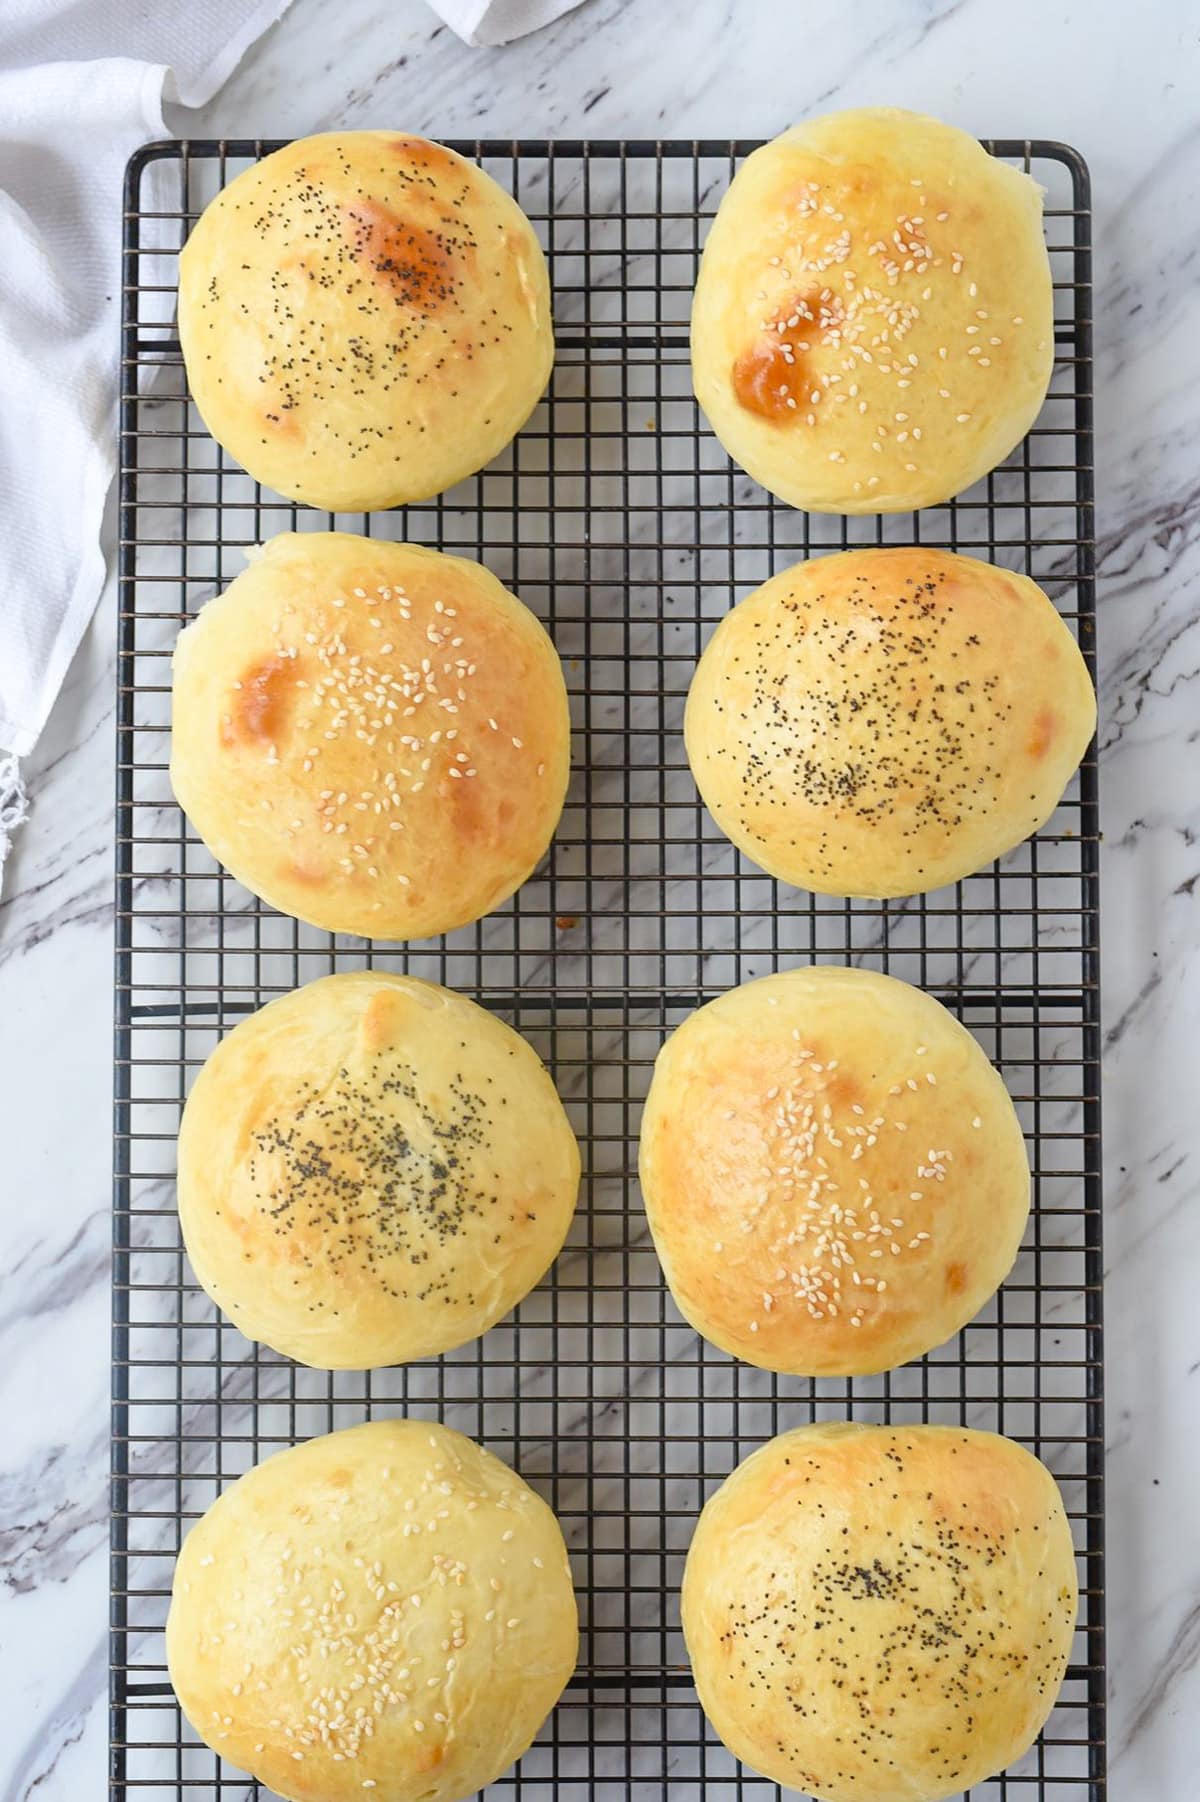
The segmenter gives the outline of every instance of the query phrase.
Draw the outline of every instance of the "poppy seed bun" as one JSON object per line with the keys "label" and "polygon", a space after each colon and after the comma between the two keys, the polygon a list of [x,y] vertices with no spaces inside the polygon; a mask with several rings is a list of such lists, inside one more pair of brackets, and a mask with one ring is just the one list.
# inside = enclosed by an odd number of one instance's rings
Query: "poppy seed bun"
{"label": "poppy seed bun", "polygon": [[1095,732],[1096,699],[1080,650],[1053,605],[1032,580],[978,560],[918,546],[854,550],[806,561],[780,573],[736,606],[716,628],[694,675],[684,717],[687,754],[701,795],[721,830],[763,870],[798,887],[836,896],[897,897],[930,891],[979,870],[1038,830],[1052,814]]}
{"label": "poppy seed bun", "polygon": [[701,1706],[734,1756],[770,1780],[829,1802],[933,1802],[972,1787],[1023,1755],[1052,1711],[1068,1662],[1079,1599],[1071,1531],[1056,1483],[1043,1464],[1012,1440],[987,1432],[921,1425],[905,1428],[836,1423],[801,1427],[770,1441],[738,1466],[706,1504],[692,1539],[682,1586],[682,1624]]}
{"label": "poppy seed bun", "polygon": [[171,778],[178,802],[212,854],[251,891],[282,911],[329,931],[405,940],[447,932],[495,910],[527,879],[548,848],[562,809],[569,773],[570,726],[565,685],[555,649],[539,621],[480,564],[420,548],[335,533],[280,535],[181,633],[174,655]]}
{"label": "poppy seed bun", "polygon": [[548,382],[554,353],[547,271],[533,228],[515,201],[475,164],[423,138],[383,131],[342,131],[297,140],[242,172],[206,207],[180,254],[178,323],[191,394],[209,431],[258,482],[292,499],[333,511],[375,510],[431,497],[483,467],[505,447],[528,418]]}
{"label": "poppy seed bun", "polygon": [[239,1023],[215,1048],[192,1086],[177,1146],[180,1226],[191,1263],[203,1288],[246,1337],[319,1369],[366,1369],[438,1354],[478,1337],[522,1300],[557,1257],[574,1214],[581,1167],[576,1141],[550,1077],[525,1039],[473,1002],[427,982],[374,970],[325,977],[281,997]]}
{"label": "poppy seed bun", "polygon": [[1030,177],[992,157],[966,133],[917,114],[881,107],[826,115],[797,126],[749,156],[723,199],[704,248],[692,313],[693,378],[697,397],[723,447],[754,479],[793,507],[848,514],[903,511],[940,504],[987,474],[1021,441],[1038,415],[1052,374],[1054,347],[1052,279],[1042,225],[1041,191]]}
{"label": "poppy seed bun", "polygon": [[855,968],[816,966],[748,982],[693,1012],[665,1042],[656,1062],[641,1129],[640,1176],[649,1224],[674,1302],[695,1330],[725,1351],[761,1368],[820,1377],[875,1373],[903,1364],[947,1340],[973,1317],[1007,1276],[1017,1254],[1030,1206],[1030,1175],[1021,1128],[1003,1083],[970,1033],[934,998],[899,980]]}
{"label": "poppy seed bun", "polygon": [[459,1802],[499,1776],[529,1746],[576,1666],[577,1612],[562,1532],[548,1506],[502,1462],[458,1433],[431,1422],[395,1418],[342,1430],[270,1456],[227,1488],[188,1534],[179,1553],[166,1629],[167,1664],[181,1707],[197,1734],[220,1756],[290,1802],[360,1802],[374,1793],[387,1802]]}

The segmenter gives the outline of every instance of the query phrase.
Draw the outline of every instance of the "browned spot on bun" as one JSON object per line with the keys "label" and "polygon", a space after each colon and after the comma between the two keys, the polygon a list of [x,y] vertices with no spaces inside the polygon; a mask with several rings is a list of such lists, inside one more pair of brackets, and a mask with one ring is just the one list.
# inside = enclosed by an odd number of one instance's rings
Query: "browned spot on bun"
{"label": "browned spot on bun", "polygon": [[288,678],[290,659],[271,657],[242,674],[240,685],[231,696],[229,713],[222,721],[221,738],[225,746],[239,742],[274,743],[285,722]]}
{"label": "browned spot on bun", "polygon": [[502,798],[497,809],[497,823],[498,835],[503,838],[514,816],[515,810],[511,801],[506,798]]}
{"label": "browned spot on bun", "polygon": [[392,1024],[396,1008],[396,996],[382,989],[372,999],[364,1013],[360,1030],[364,1049],[371,1055],[391,1044],[393,1036]]}
{"label": "browned spot on bun", "polygon": [[263,425],[278,438],[298,440],[304,436],[294,401],[283,396],[262,407],[260,414]]}
{"label": "browned spot on bun", "polygon": [[323,884],[328,878],[328,871],[324,867],[311,863],[307,863],[298,857],[288,863],[286,871],[286,879],[308,886]]}
{"label": "browned spot on bun", "polygon": [[461,186],[464,181],[463,164],[457,156],[440,145],[419,136],[399,136],[389,141],[387,148],[404,161],[438,174],[451,178]]}
{"label": "browned spot on bun", "polygon": [[962,1262],[954,1262],[947,1266],[945,1278],[946,1293],[954,1295],[961,1294],[965,1288],[967,1279],[967,1268]]}
{"label": "browned spot on bun", "polygon": [[1044,708],[1039,712],[1034,721],[1026,747],[1029,755],[1036,760],[1041,758],[1050,747],[1056,734],[1057,722],[1056,716],[1050,708]]}
{"label": "browned spot on bun", "polygon": [[445,309],[455,298],[454,260],[442,236],[368,198],[347,206],[343,213],[353,258],[368,265],[381,285],[389,289],[397,300],[428,317]]}
{"label": "browned spot on bun", "polygon": [[744,409],[768,420],[783,421],[799,409],[788,405],[789,399],[796,399],[792,384],[801,381],[803,352],[795,353],[796,361],[789,362],[783,351],[784,333],[762,338],[737,358],[732,368],[732,383],[737,400]]}
{"label": "browned spot on bun", "polygon": [[[859,199],[877,196],[883,188],[878,167],[873,163],[860,161],[854,162],[839,160],[836,171],[828,167],[821,172],[822,199],[831,200],[836,206],[851,198]],[[792,217],[805,218],[803,206],[813,192],[806,181],[798,185],[791,183],[777,188],[778,202]]]}
{"label": "browned spot on bun", "polygon": [[452,822],[447,828],[464,857],[468,857],[474,847],[484,849],[503,844],[514,815],[513,803],[505,796],[494,803],[481,802],[483,792],[473,779],[453,779],[448,770],[443,773],[439,786],[439,792],[451,816]]}
{"label": "browned spot on bun", "polygon": [[736,359],[731,374],[735,394],[741,407],[771,421],[783,421],[810,410],[812,381],[808,368],[808,356],[827,323],[832,323],[834,304],[828,290],[786,298],[777,306],[761,336]]}
{"label": "browned spot on bun", "polygon": [[824,1090],[812,1098],[829,1104],[838,1110],[849,1111],[856,1106],[861,1106],[867,1098],[862,1082],[850,1070],[840,1069],[832,1078],[827,1078]]}

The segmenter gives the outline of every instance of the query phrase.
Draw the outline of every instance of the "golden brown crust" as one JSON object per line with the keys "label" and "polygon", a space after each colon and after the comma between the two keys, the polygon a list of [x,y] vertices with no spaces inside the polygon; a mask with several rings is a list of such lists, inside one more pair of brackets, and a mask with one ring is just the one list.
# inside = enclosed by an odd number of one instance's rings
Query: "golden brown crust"
{"label": "golden brown crust", "polygon": [[964,1790],[1010,1764],[1029,1747],[1052,1710],[1067,1664],[1078,1605],[1071,1531],[1056,1484],[1044,1465],[1015,1443],[994,1434],[942,1427],[890,1428],[837,1423],[799,1428],[769,1442],[739,1466],[707,1503],[692,1539],[682,1589],[683,1626],[701,1705],[725,1744],[755,1772],[828,1802],[930,1802]]}
{"label": "golden brown crust", "polygon": [[459,1802],[501,1774],[529,1745],[574,1670],[578,1640],[577,1615],[563,1536],[549,1508],[506,1466],[458,1433],[428,1421],[388,1420],[340,1431],[270,1457],[226,1490],[188,1535],[179,1556],[166,1632],[168,1666],[181,1706],[195,1730],[219,1755],[289,1802],[357,1802],[374,1791],[389,1802]]}
{"label": "golden brown crust", "polygon": [[441,492],[491,460],[524,424],[546,385],[554,358],[548,280],[541,248],[523,211],[481,168],[439,145],[403,133],[332,132],[298,140],[251,167],[230,183],[202,214],[180,256],[179,327],[191,392],[209,430],[258,481],[292,498],[334,510],[367,510],[407,503]]}
{"label": "golden brown crust", "polygon": [[1040,828],[1053,813],[1095,730],[1096,698],[1080,651],[1052,603],[1031,579],[978,560],[920,546],[854,550],[812,559],[780,573],[740,603],[719,625],[697,667],[685,712],[685,740],[696,784],[718,824],[737,846],[771,874],[817,893],[885,897],[927,892],[982,868]]}
{"label": "golden brown crust", "polygon": [[412,546],[332,533],[277,536],[181,635],[175,652],[171,777],[176,797],[210,851],[247,887],[280,910],[328,930],[401,940],[429,936],[471,922],[502,904],[530,874],[548,847],[562,808],[569,771],[569,714],[561,667],[541,623],[481,565]]}
{"label": "golden brown crust", "polygon": [[434,984],[383,972],[366,971],[326,977],[280,998],[239,1024],[210,1055],[187,1100],[179,1139],[178,1196],[183,1239],[201,1285],[247,1337],[320,1369],[366,1369],[434,1355],[478,1337],[523,1299],[557,1257],[573,1216],[581,1170],[577,1143],[549,1076],[526,1041],[483,1008]]}
{"label": "golden brown crust", "polygon": [[860,970],[819,965],[749,982],[697,1010],[666,1040],[657,1061],[641,1128],[640,1177],[649,1223],[673,1298],[694,1329],[724,1350],[759,1367],[810,1376],[865,1374],[897,1366],[945,1341],[975,1315],[1013,1266],[1030,1206],[1029,1170],[1020,1125],[1002,1082],[971,1035],[933,998],[895,979]]}
{"label": "golden brown crust", "polygon": [[1029,177],[989,156],[971,136],[934,120],[894,109],[877,108],[826,115],[795,127],[749,157],[723,200],[705,246],[691,318],[696,395],[723,446],[758,482],[794,506],[820,512],[890,512],[935,505],[968,487],[1002,461],[1033,425],[1053,368],[1053,295],[1039,190]]}

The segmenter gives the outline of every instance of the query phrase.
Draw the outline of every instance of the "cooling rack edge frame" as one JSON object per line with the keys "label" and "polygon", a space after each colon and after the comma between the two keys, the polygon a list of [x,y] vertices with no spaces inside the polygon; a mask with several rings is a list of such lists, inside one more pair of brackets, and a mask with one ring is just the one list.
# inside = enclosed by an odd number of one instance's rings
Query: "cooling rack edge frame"
{"label": "cooling rack edge frame", "polygon": [[[190,157],[261,156],[287,139],[197,139],[151,141],[130,156],[123,181],[118,436],[117,655],[114,882],[114,1121],[109,1508],[109,1577],[108,1785],[111,1802],[124,1802],[128,1795],[123,1746],[128,1697],[120,1682],[129,1627],[124,1582],[128,1552],[129,1259],[131,1251],[129,1206],[132,1027],[132,905],[134,877],[127,828],[133,803],[134,683],[122,679],[134,656],[138,370],[138,266],[141,181],[150,163]],[[1082,961],[1085,1002],[1081,1024],[1081,1063],[1096,1072],[1082,1103],[1083,1136],[1095,1144],[1095,1163],[1083,1173],[1086,1363],[1086,1566],[1089,1576],[1087,1696],[1089,1802],[1102,1802],[1107,1792],[1106,1739],[1107,1680],[1105,1535],[1102,1103],[1099,878],[1099,787],[1096,757],[1089,752],[1080,772]],[[1074,389],[1075,490],[1072,507],[1078,526],[1076,576],[1083,653],[1094,682],[1097,674],[1095,537],[1092,204],[1089,165],[1074,147],[1050,138],[988,139],[993,155],[1055,161],[1067,168],[1072,186],[1073,326],[1077,373]],[[756,148],[759,140],[562,139],[448,140],[454,147],[478,155],[658,158],[740,157]]]}

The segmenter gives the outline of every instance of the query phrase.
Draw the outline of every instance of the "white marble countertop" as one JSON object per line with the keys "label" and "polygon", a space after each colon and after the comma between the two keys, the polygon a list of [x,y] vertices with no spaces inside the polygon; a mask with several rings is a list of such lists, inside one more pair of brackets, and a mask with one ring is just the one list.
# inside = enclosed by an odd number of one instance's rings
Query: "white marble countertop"
{"label": "white marble countertop", "polygon": [[[289,136],[338,124],[394,124],[436,135],[768,136],[809,110],[889,101],[936,113],[982,136],[1044,136],[1072,142],[1090,161],[1094,183],[1103,851],[1111,1789],[1115,1797],[1191,1802],[1200,1743],[1200,1432],[1200,1314],[1192,1291],[1200,1259],[1195,1038],[1200,1011],[1200,790],[1194,763],[1200,716],[1199,340],[1194,327],[1195,260],[1200,243],[1197,16],[1187,0],[1153,0],[1136,15],[1090,0],[872,0],[819,15],[802,4],[597,0],[535,37],[501,51],[466,50],[417,0],[299,0],[204,111],[172,118],[181,133]],[[8,1435],[0,1461],[0,1693],[5,1697],[0,1802],[98,1795],[105,1742],[111,1081],[114,599],[111,586],[28,773],[37,806],[10,865],[0,915],[0,1191],[0,1386]]]}

